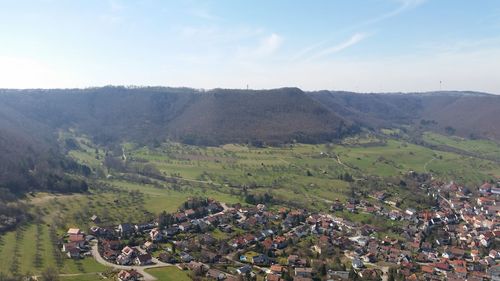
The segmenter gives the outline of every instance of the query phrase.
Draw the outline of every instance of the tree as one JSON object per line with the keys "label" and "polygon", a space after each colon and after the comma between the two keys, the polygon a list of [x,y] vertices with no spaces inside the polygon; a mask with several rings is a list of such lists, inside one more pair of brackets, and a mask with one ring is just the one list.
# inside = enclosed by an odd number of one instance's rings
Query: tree
{"label": "tree", "polygon": [[41,274],[41,280],[44,281],[59,281],[59,274],[56,269],[55,269],[51,267],[47,267]]}

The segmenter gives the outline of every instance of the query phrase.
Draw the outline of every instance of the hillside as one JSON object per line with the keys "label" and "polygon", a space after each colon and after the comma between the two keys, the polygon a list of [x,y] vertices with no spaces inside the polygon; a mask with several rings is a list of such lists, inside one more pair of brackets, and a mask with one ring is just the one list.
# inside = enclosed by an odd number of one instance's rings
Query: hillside
{"label": "hillside", "polygon": [[305,142],[314,142],[329,141],[350,131],[350,123],[310,98],[299,89],[282,89],[262,91],[215,90],[204,92],[188,89],[158,88],[145,88],[129,89],[121,87],[106,87],[86,90],[57,90],[7,91],[0,96],[0,100],[30,120],[45,124],[55,130],[61,128],[75,128],[90,136],[98,143],[106,144],[125,140],[146,143],[164,140],[170,138],[191,143],[214,145],[223,143],[256,141],[271,142],[288,142],[294,140]]}
{"label": "hillside", "polygon": [[419,94],[359,94],[348,92],[304,92],[296,88],[286,88],[270,90],[241,90],[215,89],[207,92],[186,88],[174,88],[152,87],[142,88],[104,87],[102,88],[55,90],[0,90],[0,185],[21,193],[27,190],[49,188],[59,190],[80,188],[66,178],[69,171],[80,173],[86,169],[66,159],[57,138],[59,130],[75,129],[91,138],[93,142],[109,147],[128,141],[145,145],[157,144],[168,139],[196,145],[216,145],[228,143],[250,143],[254,145],[270,144],[277,145],[294,141],[305,143],[315,143],[328,142],[359,131],[362,127],[372,130],[381,128],[404,127],[477,138],[487,138],[500,141],[500,96],[469,92],[442,92]]}
{"label": "hillside", "polygon": [[280,143],[295,140],[301,142],[314,143],[328,141],[339,137],[350,130],[350,122],[346,122],[344,118],[311,99],[299,89],[279,89],[270,91],[215,90],[199,95],[168,127],[170,133],[180,139],[188,142],[213,144],[234,142],[243,143],[250,141],[262,141],[270,143]]}
{"label": "hillside", "polygon": [[360,94],[348,92],[335,92],[324,91],[311,93],[311,97],[332,110],[337,112],[343,117],[358,122],[366,127],[373,128],[389,127],[405,125],[423,126],[427,130],[450,134],[456,134],[463,137],[484,138],[500,141],[500,96],[471,92],[442,92],[399,94]]}

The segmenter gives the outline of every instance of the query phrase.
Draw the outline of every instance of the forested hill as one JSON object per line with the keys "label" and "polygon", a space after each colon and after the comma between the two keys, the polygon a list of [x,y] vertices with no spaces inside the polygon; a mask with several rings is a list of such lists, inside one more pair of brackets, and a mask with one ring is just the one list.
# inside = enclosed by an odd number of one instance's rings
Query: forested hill
{"label": "forested hill", "polygon": [[57,141],[58,130],[71,128],[92,138],[94,142],[105,146],[130,141],[147,145],[157,143],[169,139],[192,144],[207,145],[217,145],[225,143],[280,144],[294,141],[308,143],[328,142],[356,132],[362,129],[371,129],[410,126],[467,137],[500,139],[500,96],[469,92],[441,92],[421,94],[363,94],[330,91],[306,92],[296,88],[287,88],[268,90],[241,90],[219,89],[204,91],[185,88],[146,87],[142,88],[102,87],[103,88],[46,90],[0,90],[0,187],[22,192],[26,190],[48,188],[63,189],[68,187],[78,189],[78,183],[67,180],[67,170],[85,173],[85,167],[80,167],[65,157]]}
{"label": "forested hill", "polygon": [[375,128],[385,127],[389,128],[404,125],[412,125],[428,130],[470,138],[484,138],[500,141],[500,95],[494,95],[477,92],[461,92],[457,91],[445,92],[387,94],[361,94],[349,92],[339,92],[321,91],[310,93],[313,98],[331,110],[348,120],[360,123],[362,127]]}
{"label": "forested hill", "polygon": [[429,130],[444,131],[466,137],[470,136],[500,140],[500,96],[469,92],[440,92],[420,94],[360,94],[348,92],[304,92],[296,88],[287,88],[268,90],[242,90],[216,89],[205,92],[187,88],[146,87],[142,88],[104,87],[100,88],[57,90],[0,90],[0,116],[5,121],[0,124],[0,129],[9,129],[12,134],[28,135],[44,143],[43,138],[50,139],[58,129],[74,128],[103,144],[126,141],[132,141],[146,144],[167,139],[196,144],[211,145],[234,142],[242,143],[257,142],[276,144],[293,141],[312,143],[329,141],[357,131],[362,127],[372,129],[405,125],[423,125]]}
{"label": "forested hill", "polygon": [[245,143],[250,142],[282,143],[294,140],[302,142],[325,142],[349,133],[352,129],[352,124],[324,106],[299,89],[291,88],[261,91],[226,90],[218,89],[205,92],[182,88],[139,88],[106,87],[84,90],[52,90],[4,91],[0,96],[1,102],[26,118],[46,125],[53,129],[62,128],[75,128],[92,137],[96,142],[104,144],[112,142],[125,140],[148,143],[164,140],[168,138],[184,142],[207,145],[214,145],[231,142]]}

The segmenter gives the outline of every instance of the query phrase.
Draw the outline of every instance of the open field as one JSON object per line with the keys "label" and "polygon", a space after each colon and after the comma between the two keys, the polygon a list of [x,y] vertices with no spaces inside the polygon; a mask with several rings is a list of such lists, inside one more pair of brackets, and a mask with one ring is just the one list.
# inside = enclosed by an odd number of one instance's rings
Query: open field
{"label": "open field", "polygon": [[492,159],[496,159],[500,161],[500,145],[495,142],[487,140],[471,140],[462,138],[455,136],[446,136],[438,134],[428,132],[423,135],[424,141],[434,145],[441,145],[450,147],[469,152],[474,153],[480,156],[488,157]]}
{"label": "open field", "polygon": [[176,267],[164,267],[166,268],[149,269],[146,271],[157,278],[162,281],[190,281],[191,279],[188,275],[187,271],[183,271]]}
{"label": "open field", "polygon": [[[308,204],[320,198],[327,200],[344,199],[349,195],[349,183],[340,178],[347,173],[358,179],[372,175],[383,177],[397,177],[411,171],[432,173],[435,177],[475,185],[487,179],[500,175],[500,165],[492,161],[450,152],[439,151],[393,138],[382,139],[371,136],[357,138],[350,138],[340,144],[330,144],[314,145],[296,144],[279,147],[256,148],[243,145],[230,144],[217,147],[203,147],[167,142],[155,147],[144,147],[129,143],[123,144],[128,166],[140,167],[153,166],[164,177],[177,180],[181,188],[176,190],[170,188],[170,184],[162,184],[167,188],[163,190],[151,185],[139,185],[118,179],[105,181],[128,191],[139,188],[149,199],[152,204],[147,204],[146,209],[151,212],[176,209],[173,203],[192,195],[204,194],[229,203],[242,201],[241,188],[245,186],[254,193],[270,193],[276,198],[286,201],[293,201]],[[464,141],[460,148],[468,151],[496,154],[495,143],[484,141]],[[73,155],[80,161],[85,163],[95,152],[95,148],[86,139],[78,139],[84,149]],[[434,139],[440,136],[433,134]]]}

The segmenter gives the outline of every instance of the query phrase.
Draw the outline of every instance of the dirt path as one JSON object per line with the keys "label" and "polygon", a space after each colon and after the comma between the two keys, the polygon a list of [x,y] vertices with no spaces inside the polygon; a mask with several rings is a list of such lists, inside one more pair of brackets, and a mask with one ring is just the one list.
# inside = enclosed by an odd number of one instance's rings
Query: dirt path
{"label": "dirt path", "polygon": [[424,172],[427,173],[428,173],[427,166],[433,161],[438,159],[434,157],[433,158],[424,164]]}

